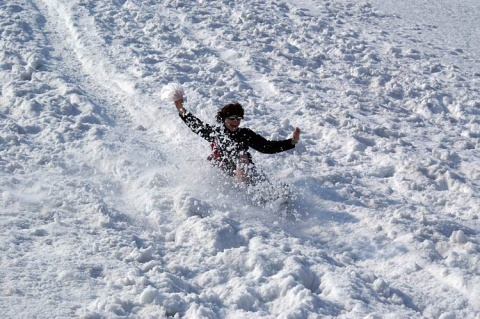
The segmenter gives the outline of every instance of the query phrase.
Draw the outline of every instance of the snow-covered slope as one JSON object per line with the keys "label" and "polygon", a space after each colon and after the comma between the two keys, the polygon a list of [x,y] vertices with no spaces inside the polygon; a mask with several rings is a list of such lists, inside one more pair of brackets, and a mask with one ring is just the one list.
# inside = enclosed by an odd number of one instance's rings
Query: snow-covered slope
{"label": "snow-covered slope", "polygon": [[[390,4],[383,2],[310,0],[224,1],[169,0],[165,1],[11,0],[0,2],[0,285],[0,311],[2,318],[414,318],[478,318],[480,314],[480,154],[479,34],[474,22],[480,6],[473,0],[456,5],[442,0],[438,5],[412,0]],[[218,107],[237,100],[247,109],[244,125],[271,139],[286,139],[297,125],[302,129],[302,139],[294,151],[273,155],[253,154],[255,162],[274,180],[289,183],[297,195],[297,220],[285,219],[270,208],[256,207],[244,200],[245,194],[224,183],[223,177],[206,163],[209,145],[189,131],[178,117],[172,103],[160,99],[161,88],[174,81],[182,84],[188,97],[186,108],[212,124]]]}

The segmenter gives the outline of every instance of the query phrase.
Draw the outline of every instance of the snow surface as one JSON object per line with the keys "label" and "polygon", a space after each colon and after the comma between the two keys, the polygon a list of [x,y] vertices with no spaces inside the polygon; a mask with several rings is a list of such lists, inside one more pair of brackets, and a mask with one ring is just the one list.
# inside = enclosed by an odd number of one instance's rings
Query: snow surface
{"label": "snow surface", "polygon": [[[480,120],[479,1],[443,1],[268,0],[262,1],[154,0],[5,0],[0,2],[0,286],[0,318],[371,318],[480,318]],[[225,184],[223,177],[206,163],[209,145],[184,126],[171,102],[161,100],[162,87],[175,82],[182,84],[188,97],[187,108],[211,124],[218,107],[235,100],[246,107],[245,125],[271,139],[287,139],[296,125],[302,129],[302,138],[295,150],[275,155],[253,154],[256,164],[275,180],[288,183],[298,195],[296,220],[282,218],[274,209],[249,204],[244,193]]]}

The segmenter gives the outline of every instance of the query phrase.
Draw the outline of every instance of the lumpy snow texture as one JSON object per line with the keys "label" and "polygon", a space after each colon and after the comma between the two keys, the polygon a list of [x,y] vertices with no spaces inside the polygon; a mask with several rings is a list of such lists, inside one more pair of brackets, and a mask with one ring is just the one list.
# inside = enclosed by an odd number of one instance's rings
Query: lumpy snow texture
{"label": "lumpy snow texture", "polygon": [[[453,318],[472,319],[480,317],[480,151],[479,1],[446,1],[268,0],[264,1],[10,0],[0,2],[0,309],[1,318],[369,318]],[[300,143],[292,151],[271,155],[252,152],[254,163],[275,183],[287,183],[295,196],[292,215],[286,216],[274,205],[254,205],[248,191],[235,186],[206,161],[210,146],[184,126],[172,101],[177,90],[188,96],[185,108],[212,125],[218,108],[237,100],[245,109],[243,125],[272,140],[288,139],[296,126],[302,130]]]}

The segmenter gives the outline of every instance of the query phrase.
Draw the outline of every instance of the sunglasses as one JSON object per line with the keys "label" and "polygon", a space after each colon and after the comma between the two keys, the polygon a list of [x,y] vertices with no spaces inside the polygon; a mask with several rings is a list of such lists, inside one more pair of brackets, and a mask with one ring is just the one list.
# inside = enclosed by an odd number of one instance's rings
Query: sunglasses
{"label": "sunglasses", "polygon": [[243,117],[237,116],[230,116],[228,117],[227,118],[227,119],[232,121],[236,120],[239,121],[243,119]]}

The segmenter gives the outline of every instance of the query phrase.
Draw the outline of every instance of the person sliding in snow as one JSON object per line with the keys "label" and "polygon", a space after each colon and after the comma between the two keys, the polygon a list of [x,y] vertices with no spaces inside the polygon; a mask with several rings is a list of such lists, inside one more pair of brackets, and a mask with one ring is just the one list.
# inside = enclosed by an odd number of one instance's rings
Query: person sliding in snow
{"label": "person sliding in snow", "polygon": [[191,130],[206,140],[211,143],[212,153],[208,158],[213,164],[221,169],[227,174],[233,177],[236,177],[239,182],[251,185],[265,181],[266,177],[258,172],[252,161],[251,155],[248,151],[250,147],[262,153],[272,154],[294,149],[300,138],[300,130],[297,126],[293,132],[293,137],[287,140],[275,141],[268,140],[248,128],[243,128],[239,127],[244,115],[244,108],[238,103],[227,104],[217,112],[216,119],[220,126],[215,126],[206,124],[186,110],[183,106],[183,92],[176,91],[174,97],[175,105],[180,117]]}

